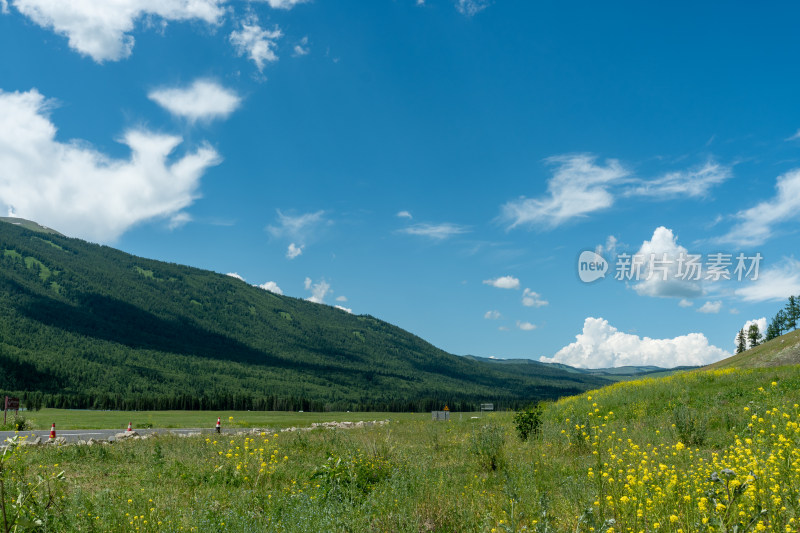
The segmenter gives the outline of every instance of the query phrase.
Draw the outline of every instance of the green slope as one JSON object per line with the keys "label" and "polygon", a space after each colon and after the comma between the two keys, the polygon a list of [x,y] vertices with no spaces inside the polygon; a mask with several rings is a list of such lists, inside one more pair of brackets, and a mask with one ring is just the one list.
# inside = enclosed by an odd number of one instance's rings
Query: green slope
{"label": "green slope", "polygon": [[800,330],[795,330],[760,345],[705,367],[707,369],[742,368],[773,367],[800,364]]}
{"label": "green slope", "polygon": [[329,306],[276,295],[227,276],[188,267],[135,257],[117,250],[13,224],[0,224],[0,389],[55,407],[166,409],[228,408],[233,409],[336,409],[421,410],[448,404],[453,408],[473,408],[481,401],[494,401],[500,406],[512,406],[540,399],[572,394],[608,383],[604,378],[554,369],[523,374],[494,365],[448,354],[406,331],[369,316],[355,316]]}

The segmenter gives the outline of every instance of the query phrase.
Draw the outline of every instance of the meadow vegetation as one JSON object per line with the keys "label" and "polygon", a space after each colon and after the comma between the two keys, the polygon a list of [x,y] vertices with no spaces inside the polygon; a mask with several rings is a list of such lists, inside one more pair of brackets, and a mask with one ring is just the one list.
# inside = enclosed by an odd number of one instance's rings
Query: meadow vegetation
{"label": "meadow vegetation", "polygon": [[[5,508],[11,511],[22,493],[26,525],[48,531],[469,531],[481,532],[642,531],[694,532],[797,531],[800,514],[800,368],[794,367],[690,372],[663,378],[624,382],[541,406],[527,417],[509,412],[486,414],[474,419],[454,412],[449,423],[411,417],[368,429],[284,432],[274,429],[241,436],[158,437],[149,440],[90,446],[12,447],[2,469]],[[518,431],[521,421],[529,430],[524,441]]]}

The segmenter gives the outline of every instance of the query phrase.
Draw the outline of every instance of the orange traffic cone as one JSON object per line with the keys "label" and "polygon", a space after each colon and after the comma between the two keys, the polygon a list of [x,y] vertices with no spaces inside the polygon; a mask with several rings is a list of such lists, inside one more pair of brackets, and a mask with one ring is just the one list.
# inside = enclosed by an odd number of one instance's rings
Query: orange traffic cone
{"label": "orange traffic cone", "polygon": [[132,430],[132,425],[130,421],[127,428],[128,433],[129,432],[133,431]]}
{"label": "orange traffic cone", "polygon": [[218,417],[218,419],[216,423],[216,433],[220,433],[221,431],[221,424],[220,417]]}
{"label": "orange traffic cone", "polygon": [[51,439],[55,439],[56,438],[56,434],[55,423],[53,423],[51,429],[49,438]]}

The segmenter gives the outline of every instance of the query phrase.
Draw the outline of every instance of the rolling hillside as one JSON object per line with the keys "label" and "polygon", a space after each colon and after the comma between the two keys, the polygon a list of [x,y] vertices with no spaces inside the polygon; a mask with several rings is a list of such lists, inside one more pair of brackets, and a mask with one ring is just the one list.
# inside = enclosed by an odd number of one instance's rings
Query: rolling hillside
{"label": "rolling hillside", "polygon": [[355,316],[334,308],[268,292],[231,277],[194,268],[135,257],[114,249],[68,238],[31,222],[12,220],[18,223],[0,223],[0,392],[20,394],[31,403],[57,407],[148,409],[190,409],[213,408],[252,409],[423,410],[449,403],[452,409],[473,408],[480,402],[491,401],[506,407],[576,393],[608,383],[606,378],[551,367],[523,373],[497,365],[448,354],[404,330],[370,316]]}
{"label": "rolling hillside", "polygon": [[760,345],[707,366],[705,369],[746,368],[773,367],[800,364],[800,330],[795,330]]}

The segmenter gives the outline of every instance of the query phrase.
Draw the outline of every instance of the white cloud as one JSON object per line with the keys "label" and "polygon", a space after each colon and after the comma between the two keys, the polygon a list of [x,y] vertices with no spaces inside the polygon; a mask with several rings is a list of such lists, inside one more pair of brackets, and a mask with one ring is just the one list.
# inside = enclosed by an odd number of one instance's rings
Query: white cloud
{"label": "white cloud", "polygon": [[278,57],[275,52],[277,45],[276,41],[283,35],[280,29],[276,26],[271,30],[265,30],[259,24],[258,18],[254,15],[250,15],[240,22],[240,28],[232,32],[228,38],[240,56],[246,56],[256,64],[260,73],[267,63],[277,61]]}
{"label": "white cloud", "polygon": [[233,272],[229,273],[226,274],[226,275],[242,281],[246,281],[242,276],[237,273]]}
{"label": "white cloud", "polygon": [[189,87],[162,88],[149,92],[148,97],[174,115],[185,118],[192,123],[199,121],[209,121],[215,119],[224,119],[237,109],[241,103],[241,98],[233,91],[222,86],[211,80],[198,79]]}
{"label": "white cloud", "polygon": [[0,204],[24,217],[54,228],[68,235],[101,242],[112,242],[134,224],[157,218],[168,218],[177,214],[190,205],[198,195],[197,190],[201,177],[208,168],[219,163],[222,158],[208,145],[179,157],[172,155],[182,142],[181,137],[154,133],[140,128],[126,131],[119,142],[130,147],[131,155],[126,159],[114,159],[90,147],[85,141],[75,140],[65,143],[56,140],[57,129],[47,116],[52,105],[35,89],[28,92],[0,93]]}
{"label": "white cloud", "polygon": [[719,348],[709,344],[707,339],[702,333],[692,333],[670,339],[654,339],[621,332],[601,318],[589,317],[585,319],[582,333],[576,336],[576,341],[559,350],[553,357],[541,357],[539,361],[551,363],[561,363],[582,368],[601,368],[633,365],[637,366],[650,365],[668,368],[687,365],[706,365],[731,355]]}
{"label": "white cloud", "polygon": [[616,255],[618,241],[616,237],[612,235],[608,236],[604,245],[602,244],[598,245],[595,249],[595,253],[602,256],[608,260],[612,260]]}
{"label": "white cloud", "polygon": [[331,286],[324,279],[314,284],[311,279],[307,277],[304,282],[305,289],[311,292],[311,296],[305,300],[322,304],[326,295],[330,292]]}
{"label": "white cloud", "polygon": [[534,324],[527,322],[517,321],[516,324],[519,329],[525,331],[531,331],[537,328],[538,327]]}
{"label": "white cloud", "polygon": [[[456,0],[456,8],[461,15],[472,16],[488,7],[490,4],[490,0]],[[419,0],[417,4],[420,4]]]}
{"label": "white cloud", "polygon": [[[288,10],[299,4],[307,3],[310,0],[266,0],[270,7],[274,9],[281,9]],[[265,1],[263,0],[256,0],[259,1]]]}
{"label": "white cloud", "polygon": [[484,280],[483,283],[497,288],[506,289],[520,289],[520,280],[512,276],[508,275],[509,276],[504,276],[493,279]]}
{"label": "white cloud", "polygon": [[[746,342],[746,348],[748,349],[752,347],[752,343],[747,337],[749,327],[753,324],[757,325],[761,334],[763,335],[766,333],[767,325],[767,321],[766,317],[761,317],[763,318],[749,320],[745,322],[742,328],[744,331]],[[734,336],[733,343],[734,347],[738,347],[738,330]]]}
{"label": "white cloud", "polygon": [[167,227],[171,230],[177,229],[185,225],[193,220],[193,217],[189,214],[185,212],[178,212],[170,217],[170,220]]}
{"label": "white cloud", "polygon": [[484,318],[490,320],[497,320],[501,318],[502,318],[502,316],[500,312],[496,310],[489,310],[491,311],[487,311],[484,315]]}
{"label": "white cloud", "polygon": [[337,296],[335,300],[339,302],[346,302],[348,301],[347,297],[343,296]]}
{"label": "white cloud", "polygon": [[[670,297],[693,298],[703,294],[702,281],[691,279],[695,275],[687,275],[685,280],[679,274],[679,268],[686,270],[686,266],[689,256],[687,249],[677,244],[677,238],[670,229],[660,226],[654,232],[650,241],[644,241],[638,252],[628,259],[631,263],[640,265],[638,274],[640,281],[633,286],[638,294],[653,297]],[[623,256],[619,254],[618,263]],[[636,280],[635,273],[632,281]]]}
{"label": "white cloud", "polygon": [[690,301],[686,299],[681,299],[678,304],[681,307],[685,308],[693,306],[693,302]]}
{"label": "white cloud", "polygon": [[800,140],[800,129],[798,129],[796,133],[785,140],[787,141]]}
{"label": "white cloud", "polygon": [[304,56],[310,54],[310,49],[308,45],[308,37],[306,36],[301,39],[293,48],[294,52],[294,56]]}
{"label": "white cloud", "polygon": [[539,294],[533,291],[526,287],[523,292],[522,303],[524,306],[531,307],[540,307],[547,306],[550,302],[543,300]]}
{"label": "white cloud", "polygon": [[760,273],[757,280],[747,282],[746,286],[735,291],[736,296],[747,302],[782,301],[787,299],[791,295],[800,293],[800,261],[790,258],[786,258],[773,267]]}
{"label": "white cloud", "polygon": [[198,20],[211,24],[220,24],[225,12],[223,0],[115,0],[111,1],[81,0],[13,0],[13,5],[24,15],[40,26],[68,38],[69,46],[80,53],[89,56],[97,62],[114,61],[129,57],[134,46],[133,32],[136,21],[146,17],[158,17],[165,22]]}
{"label": "white cloud", "polygon": [[750,208],[739,212],[734,216],[739,221],[728,233],[716,240],[726,243],[733,243],[743,246],[755,246],[763,243],[772,237],[773,226],[783,222],[787,222],[800,219],[800,169],[795,169],[778,177],[776,181],[776,194],[772,199],[761,202]]}
{"label": "white cloud", "polygon": [[8,14],[9,13],[8,2],[7,0],[0,0],[0,13],[4,14]]}
{"label": "white cloud", "polygon": [[304,241],[317,227],[325,222],[324,216],[325,212],[321,210],[313,213],[309,213],[301,215],[287,215],[277,209],[278,225],[274,226],[271,225],[266,228],[274,237],[286,237],[298,241]]}
{"label": "white cloud", "polygon": [[583,217],[592,212],[610,207],[614,202],[614,196],[609,192],[609,188],[625,179],[630,173],[615,160],[607,160],[605,166],[595,164],[596,157],[589,154],[579,154],[551,157],[546,161],[557,166],[554,176],[548,181],[548,196],[540,198],[523,198],[506,203],[501,209],[501,218],[510,224],[509,229],[524,225],[536,225],[551,228],[558,226],[576,217]]}
{"label": "white cloud", "polygon": [[710,160],[700,168],[689,170],[669,173],[662,177],[648,181],[642,181],[637,185],[625,191],[625,196],[642,196],[657,197],[658,199],[673,198],[677,196],[684,197],[701,197],[706,196],[710,188],[723,182],[731,177],[731,169]]}
{"label": "white cloud", "polygon": [[722,307],[722,301],[706,301],[701,307],[697,309],[697,312],[708,314],[718,314]]}
{"label": "white cloud", "polygon": [[276,282],[272,281],[269,281],[257,286],[260,288],[279,295],[283,295],[283,292]]}
{"label": "white cloud", "polygon": [[293,242],[289,244],[286,254],[286,257],[291,260],[297,257],[303,253],[304,245],[298,246]]}
{"label": "white cloud", "polygon": [[397,213],[396,216],[400,218],[406,218],[411,219],[413,218],[410,212],[406,210],[404,210]]}
{"label": "white cloud", "polygon": [[339,309],[348,313],[348,314],[352,314],[353,312],[351,308],[347,308],[343,306],[339,305],[338,305],[333,306],[337,309]]}
{"label": "white cloud", "polygon": [[402,233],[427,237],[436,240],[444,240],[455,235],[467,233],[469,230],[464,226],[449,223],[435,224],[427,224],[419,223],[399,231]]}

